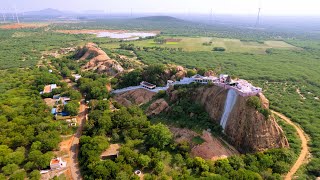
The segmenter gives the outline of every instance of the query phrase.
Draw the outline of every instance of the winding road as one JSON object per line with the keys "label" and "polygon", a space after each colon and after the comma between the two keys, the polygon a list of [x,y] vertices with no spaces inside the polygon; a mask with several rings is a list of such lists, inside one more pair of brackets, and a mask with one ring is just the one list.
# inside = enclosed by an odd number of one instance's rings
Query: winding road
{"label": "winding road", "polygon": [[301,151],[299,156],[297,160],[285,177],[284,179],[287,180],[291,180],[293,175],[295,174],[300,167],[302,165],[303,165],[307,157],[310,152],[309,152],[307,143],[308,139],[306,135],[302,129],[294,123],[288,118],[284,115],[275,111],[272,111],[272,113],[278,116],[289,124],[293,126],[296,130],[301,140]]}

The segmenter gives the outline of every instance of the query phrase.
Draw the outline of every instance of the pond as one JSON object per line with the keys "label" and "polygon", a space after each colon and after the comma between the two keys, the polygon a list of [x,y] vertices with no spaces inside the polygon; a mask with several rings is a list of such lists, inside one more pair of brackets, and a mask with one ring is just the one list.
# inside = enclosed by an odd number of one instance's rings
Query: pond
{"label": "pond", "polygon": [[140,38],[153,37],[157,35],[156,33],[144,32],[98,32],[93,34],[97,34],[97,37],[107,37],[116,39],[131,40],[136,40]]}

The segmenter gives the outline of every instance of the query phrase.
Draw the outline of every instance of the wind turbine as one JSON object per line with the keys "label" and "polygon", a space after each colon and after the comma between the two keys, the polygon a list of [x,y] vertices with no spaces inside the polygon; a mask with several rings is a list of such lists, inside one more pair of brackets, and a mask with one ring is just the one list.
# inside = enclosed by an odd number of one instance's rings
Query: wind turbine
{"label": "wind turbine", "polygon": [[3,7],[2,11],[3,23],[7,23],[6,22],[5,9]]}
{"label": "wind turbine", "polygon": [[12,11],[14,11],[13,8],[8,9],[11,11],[12,17],[12,21],[16,20],[15,19],[15,13]]}
{"label": "wind turbine", "polygon": [[259,2],[258,13],[255,26],[256,28],[258,26],[260,22],[260,18],[261,6],[261,0]]}
{"label": "wind turbine", "polygon": [[20,23],[17,11],[16,7],[13,9],[15,9],[15,13],[17,22],[19,25]]}
{"label": "wind turbine", "polygon": [[210,15],[210,22],[212,25],[215,20],[216,20],[215,15],[213,9],[214,8],[211,8]]}

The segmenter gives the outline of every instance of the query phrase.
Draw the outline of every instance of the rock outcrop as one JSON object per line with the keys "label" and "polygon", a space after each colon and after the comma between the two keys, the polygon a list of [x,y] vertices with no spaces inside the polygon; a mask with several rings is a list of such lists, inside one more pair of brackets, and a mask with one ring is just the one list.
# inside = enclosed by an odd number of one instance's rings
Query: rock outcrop
{"label": "rock outcrop", "polygon": [[[238,95],[237,100],[230,114],[224,131],[230,140],[230,143],[236,147],[240,152],[252,152],[261,151],[272,148],[278,148],[289,147],[288,142],[280,126],[278,125],[273,116],[266,117],[253,107],[249,106],[247,101],[250,97],[243,97]],[[218,123],[220,123],[220,120],[224,111],[224,106],[228,90],[217,86],[213,86],[211,87],[203,87],[197,88],[193,95],[193,99],[203,105],[208,113],[210,117]],[[262,107],[267,108],[269,103],[265,97],[261,93],[259,96],[261,101]]]}
{"label": "rock outcrop", "polygon": [[153,97],[156,93],[154,92],[149,91],[145,89],[135,89],[137,90],[133,90],[122,93],[115,96],[114,98],[116,101],[124,106],[139,105],[149,102]]}
{"label": "rock outcrop", "polygon": [[91,71],[89,70],[95,71],[99,73],[104,73],[108,75],[115,75],[120,72],[124,71],[123,67],[116,61],[112,59],[101,49],[95,44],[93,43],[88,43],[78,51],[78,53],[74,56],[80,58],[79,61],[85,60],[89,60],[89,62],[85,64],[82,68],[82,70],[87,71]]}
{"label": "rock outcrop", "polygon": [[[249,97],[244,97],[237,95],[237,99],[228,117],[224,131],[224,132],[228,137],[229,141],[238,151],[243,153],[248,152],[253,152],[262,151],[273,148],[285,148],[289,146],[288,142],[281,128],[277,123],[272,115],[267,116],[258,111],[257,109],[248,103]],[[212,86],[203,86],[196,88],[190,88],[190,92],[188,96],[192,101],[197,102],[204,106],[211,119],[219,124],[224,111],[225,102],[229,91],[219,86],[210,85]],[[118,95],[114,98],[121,104],[127,106],[134,104],[139,105],[144,104],[152,100],[153,97],[156,93],[143,89],[138,89],[130,91]],[[148,116],[158,114],[171,109],[168,104],[164,99],[159,99],[154,102],[148,107],[146,112]],[[171,88],[167,91],[170,101],[173,102],[178,101],[180,97],[179,90],[175,90]],[[262,109],[269,109],[269,102],[262,93],[258,94]]]}
{"label": "rock outcrop", "polygon": [[162,98],[160,99],[159,99],[154,102],[150,105],[146,111],[146,115],[149,116],[153,115],[157,115],[166,110],[169,106],[167,102]]}

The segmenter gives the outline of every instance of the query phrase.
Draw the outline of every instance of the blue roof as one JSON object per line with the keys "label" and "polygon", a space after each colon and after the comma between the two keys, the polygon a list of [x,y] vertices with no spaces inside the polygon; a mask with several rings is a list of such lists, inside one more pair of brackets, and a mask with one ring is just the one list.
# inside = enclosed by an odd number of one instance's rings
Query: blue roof
{"label": "blue roof", "polygon": [[66,112],[64,112],[59,113],[63,116],[68,116],[70,114]]}
{"label": "blue roof", "polygon": [[59,99],[61,97],[60,94],[56,94],[58,95],[54,95],[53,98],[54,99]]}
{"label": "blue roof", "polygon": [[51,113],[55,115],[56,113],[56,108],[52,108]]}

